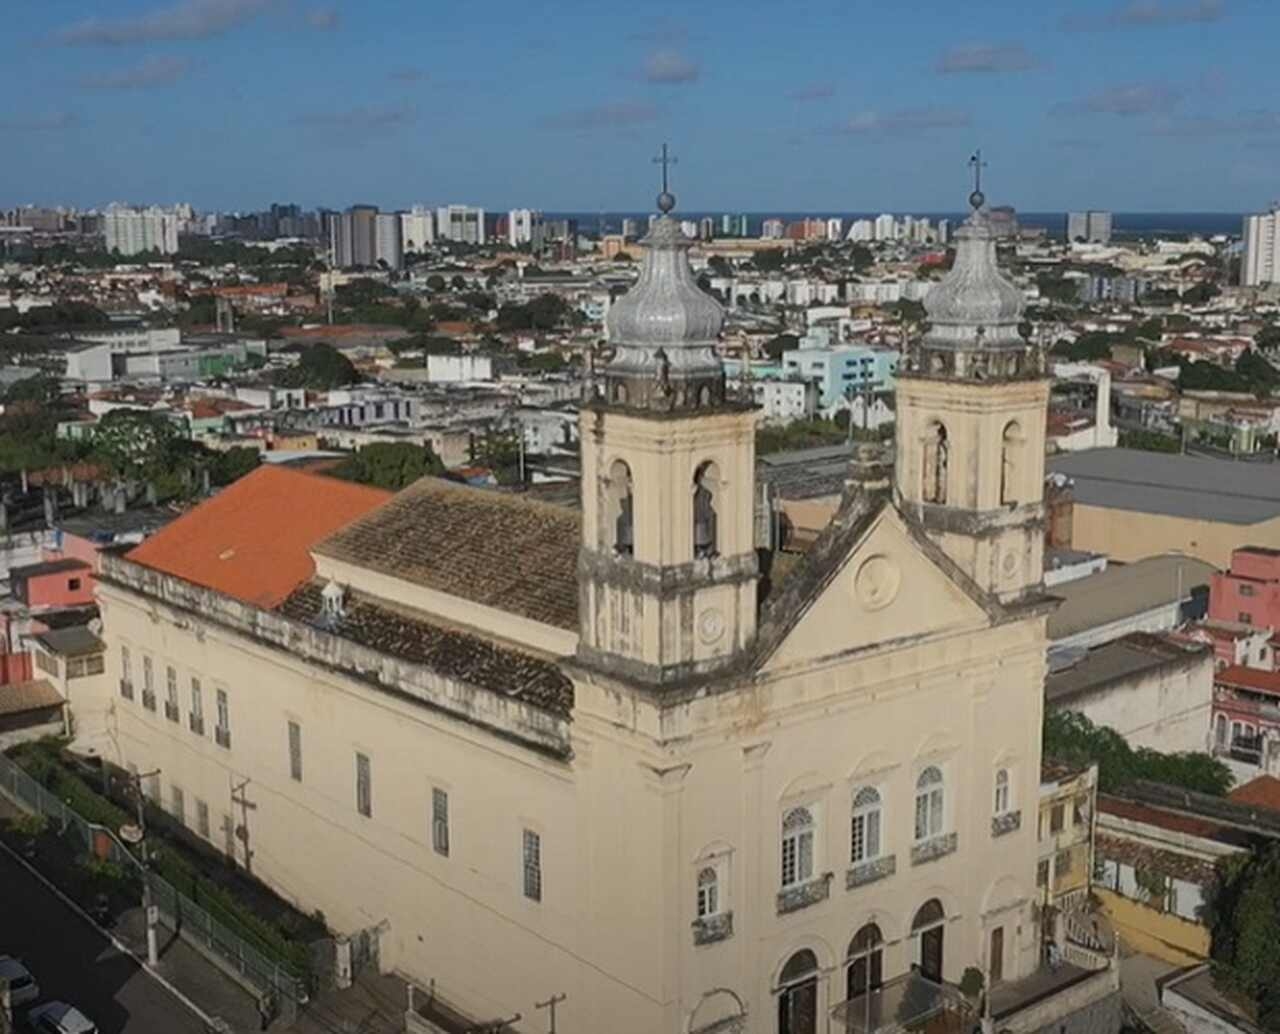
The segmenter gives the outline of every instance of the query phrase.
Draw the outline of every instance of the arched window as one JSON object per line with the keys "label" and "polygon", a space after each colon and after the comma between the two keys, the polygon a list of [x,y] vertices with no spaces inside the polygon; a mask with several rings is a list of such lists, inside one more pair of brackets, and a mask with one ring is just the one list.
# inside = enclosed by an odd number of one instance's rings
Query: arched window
{"label": "arched window", "polygon": [[997,771],[995,781],[994,814],[1003,815],[1010,811],[1010,784],[1009,773],[1007,769],[1002,768]]}
{"label": "arched window", "polygon": [[1228,741],[1228,729],[1226,716],[1222,714],[1217,714],[1215,722],[1215,744],[1220,749],[1225,749]]}
{"label": "arched window", "polygon": [[714,463],[708,462],[699,466],[694,476],[693,493],[693,551],[696,558],[712,557],[718,554],[718,535],[716,506],[718,499],[720,484],[718,469]]}
{"label": "arched window", "polygon": [[1018,485],[1021,474],[1018,464],[1022,451],[1022,437],[1020,425],[1015,421],[1011,421],[1004,428],[1001,446],[1000,501],[1001,505],[1016,503],[1018,495]]}
{"label": "arched window", "polygon": [[882,954],[884,941],[880,928],[874,923],[868,923],[858,930],[849,945],[847,955],[848,960],[846,994],[846,999],[852,999],[882,987]]}
{"label": "arched window", "polygon": [[610,466],[607,487],[607,497],[609,501],[608,518],[611,524],[612,546],[615,554],[629,556],[634,554],[634,523],[632,478],[628,465],[619,459]]}
{"label": "arched window", "polygon": [[943,827],[944,787],[942,773],[937,766],[929,766],[922,771],[917,781],[915,804],[915,821],[914,832],[916,841],[922,841],[941,834]]}
{"label": "arched window", "polygon": [[815,827],[812,813],[806,807],[797,807],[789,810],[784,816],[782,826],[781,859],[781,883],[784,888],[805,883],[813,877]]}
{"label": "arched window", "polygon": [[855,864],[877,858],[881,855],[881,815],[882,801],[880,793],[874,788],[867,786],[858,790],[853,799],[853,807],[851,821],[851,863]]}
{"label": "arched window", "polygon": [[939,504],[945,504],[947,500],[947,491],[949,448],[947,431],[944,425],[939,422],[933,422],[927,429],[924,443],[923,462],[923,501]]}
{"label": "arched window", "polygon": [[817,1028],[817,988],[818,966],[817,958],[811,950],[803,949],[793,954],[783,968],[780,979],[778,1033],[783,1034],[814,1034]]}
{"label": "arched window", "polygon": [[713,916],[719,913],[718,875],[714,867],[706,866],[699,871],[697,879],[697,889],[696,912],[698,918]]}

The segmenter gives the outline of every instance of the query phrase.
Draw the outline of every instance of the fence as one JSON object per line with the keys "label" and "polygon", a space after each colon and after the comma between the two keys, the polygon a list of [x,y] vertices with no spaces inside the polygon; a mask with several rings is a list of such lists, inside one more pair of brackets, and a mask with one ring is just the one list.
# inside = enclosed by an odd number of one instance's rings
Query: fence
{"label": "fence", "polygon": [[114,830],[86,821],[6,756],[0,753],[0,791],[21,808],[45,816],[80,854],[111,861],[148,882],[160,922],[222,966],[235,972],[262,994],[273,996],[278,1008],[291,1015],[295,1006],[307,1002],[306,984],[214,919],[210,914],[155,873],[145,870],[141,862],[117,840]]}

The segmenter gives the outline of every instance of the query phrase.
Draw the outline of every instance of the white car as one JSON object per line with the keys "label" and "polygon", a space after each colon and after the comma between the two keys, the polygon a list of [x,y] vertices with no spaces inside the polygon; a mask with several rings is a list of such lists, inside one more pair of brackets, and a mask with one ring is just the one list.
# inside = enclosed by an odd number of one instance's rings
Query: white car
{"label": "white car", "polygon": [[32,1031],[42,1034],[98,1034],[96,1026],[76,1008],[63,1002],[54,1001],[34,1008],[27,1015],[27,1023]]}
{"label": "white car", "polygon": [[0,979],[8,980],[10,1003],[12,1007],[21,1007],[37,1000],[40,993],[38,985],[30,972],[20,960],[7,955],[0,955]]}

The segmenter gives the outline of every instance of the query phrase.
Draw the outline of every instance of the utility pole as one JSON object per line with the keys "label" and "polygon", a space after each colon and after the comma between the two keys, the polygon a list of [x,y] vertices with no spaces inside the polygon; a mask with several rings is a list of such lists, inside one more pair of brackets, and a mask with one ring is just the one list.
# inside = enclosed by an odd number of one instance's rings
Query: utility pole
{"label": "utility pole", "polygon": [[147,955],[148,966],[155,967],[158,961],[157,936],[156,928],[157,910],[152,901],[150,878],[149,851],[146,836],[145,799],[142,787],[142,780],[159,776],[160,769],[144,773],[134,773],[129,777],[135,794],[137,822],[135,828],[123,827],[120,831],[121,839],[139,845],[143,870],[143,902],[146,925]]}
{"label": "utility pole", "polygon": [[547,1000],[543,1002],[535,1002],[535,1009],[541,1009],[546,1008],[549,1012],[549,1034],[556,1034],[556,1008],[558,1004],[566,1000],[567,995],[563,993],[554,994]]}
{"label": "utility pole", "polygon": [[242,821],[238,831],[243,844],[244,854],[244,865],[246,873],[252,874],[252,854],[248,823],[250,811],[256,810],[257,804],[249,801],[245,792],[247,787],[251,783],[251,779],[245,778],[241,783],[232,785],[231,798],[233,805],[238,805],[241,809]]}

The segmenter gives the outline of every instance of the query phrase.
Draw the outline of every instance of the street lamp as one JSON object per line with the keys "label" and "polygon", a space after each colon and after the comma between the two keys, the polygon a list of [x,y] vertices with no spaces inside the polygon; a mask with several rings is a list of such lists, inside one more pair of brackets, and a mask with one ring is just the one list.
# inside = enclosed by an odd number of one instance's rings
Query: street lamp
{"label": "street lamp", "polygon": [[142,779],[158,776],[160,770],[131,775],[137,810],[137,824],[124,824],[119,831],[120,838],[127,844],[139,846],[143,868],[143,901],[146,923],[147,951],[148,966],[155,967],[158,961],[157,940],[157,907],[153,904],[149,879],[149,854],[146,839],[145,798],[142,789]]}

